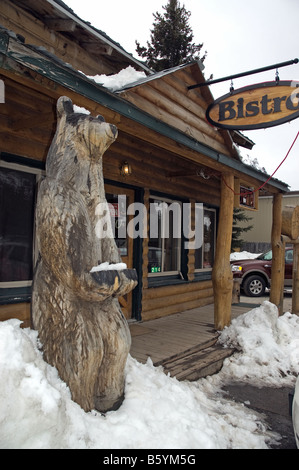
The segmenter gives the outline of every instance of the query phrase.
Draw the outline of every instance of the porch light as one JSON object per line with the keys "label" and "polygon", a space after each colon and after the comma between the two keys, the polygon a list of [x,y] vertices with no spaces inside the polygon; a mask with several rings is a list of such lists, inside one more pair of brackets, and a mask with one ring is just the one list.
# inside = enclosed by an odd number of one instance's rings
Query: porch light
{"label": "porch light", "polygon": [[120,172],[122,176],[127,177],[125,176],[130,176],[132,172],[131,165],[126,161],[124,161],[121,166]]}

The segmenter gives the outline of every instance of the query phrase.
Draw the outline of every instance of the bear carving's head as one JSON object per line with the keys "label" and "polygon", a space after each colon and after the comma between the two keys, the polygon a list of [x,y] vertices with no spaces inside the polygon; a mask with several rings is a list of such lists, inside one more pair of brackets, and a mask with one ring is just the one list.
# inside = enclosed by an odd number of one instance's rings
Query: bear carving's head
{"label": "bear carving's head", "polygon": [[57,177],[59,173],[63,172],[64,174],[70,170],[69,166],[73,163],[84,163],[84,161],[89,165],[93,163],[100,163],[103,154],[116,139],[118,132],[116,126],[105,122],[104,118],[101,116],[94,117],[83,113],[74,112],[73,104],[70,98],[63,96],[57,100],[57,126],[55,135],[48,153],[47,162],[47,176]]}

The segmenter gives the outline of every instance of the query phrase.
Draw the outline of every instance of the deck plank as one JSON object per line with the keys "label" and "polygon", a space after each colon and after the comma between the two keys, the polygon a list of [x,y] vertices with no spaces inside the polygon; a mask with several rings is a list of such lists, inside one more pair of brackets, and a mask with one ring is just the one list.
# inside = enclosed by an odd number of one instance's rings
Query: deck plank
{"label": "deck plank", "polygon": [[[180,380],[194,380],[203,374],[218,370],[225,357],[231,354],[231,351],[222,352],[224,348],[216,344],[219,334],[214,327],[214,304],[197,308],[169,316],[143,322],[129,324],[132,340],[130,355],[143,364],[150,357],[154,365],[162,365],[166,373],[176,377]],[[251,307],[244,305],[232,305],[232,318],[248,311]]]}

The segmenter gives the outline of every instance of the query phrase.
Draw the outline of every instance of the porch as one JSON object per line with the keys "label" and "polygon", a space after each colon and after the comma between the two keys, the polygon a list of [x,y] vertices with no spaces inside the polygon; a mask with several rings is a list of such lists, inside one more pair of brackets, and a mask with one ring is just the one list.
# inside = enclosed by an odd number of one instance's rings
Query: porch
{"label": "porch", "polygon": [[[219,372],[222,367],[224,359],[233,353],[232,349],[224,348],[217,344],[218,334],[214,327],[214,303],[205,306],[164,317],[139,323],[129,323],[132,339],[132,344],[130,352],[132,357],[144,364],[149,356],[155,366],[162,365],[165,372],[180,380],[195,380]],[[240,303],[232,305],[232,319],[258,306],[265,300],[269,300],[269,295],[255,299],[241,296]],[[291,297],[285,297],[284,302],[284,311],[291,311]]]}

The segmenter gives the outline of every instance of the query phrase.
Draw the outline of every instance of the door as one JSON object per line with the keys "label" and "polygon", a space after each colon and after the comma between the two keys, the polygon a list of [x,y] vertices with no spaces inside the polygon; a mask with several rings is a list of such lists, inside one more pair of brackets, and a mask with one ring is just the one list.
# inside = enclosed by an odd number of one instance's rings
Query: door
{"label": "door", "polygon": [[[117,246],[123,263],[127,265],[128,268],[133,268],[133,239],[127,235],[127,230],[128,222],[134,216],[128,216],[127,213],[128,206],[134,202],[134,190],[119,187],[107,184],[105,184],[106,198],[109,205],[112,223],[115,234],[115,241]],[[128,319],[132,318],[132,291],[122,297],[119,297],[119,302],[124,316]]]}

